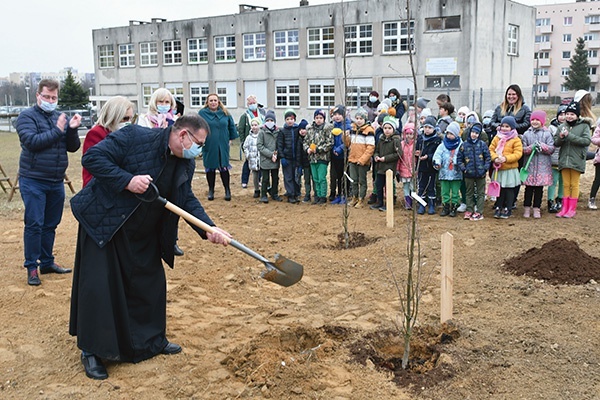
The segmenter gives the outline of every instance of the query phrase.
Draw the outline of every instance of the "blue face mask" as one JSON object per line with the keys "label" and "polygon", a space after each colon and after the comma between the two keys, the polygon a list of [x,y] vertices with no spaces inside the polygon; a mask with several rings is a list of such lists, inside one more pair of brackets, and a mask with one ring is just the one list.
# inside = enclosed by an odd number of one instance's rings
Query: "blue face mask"
{"label": "blue face mask", "polygon": [[160,114],[166,114],[171,110],[171,106],[169,105],[157,105],[157,109]]}
{"label": "blue face mask", "polygon": [[188,132],[187,132],[190,139],[192,143],[191,147],[187,150],[182,143],[183,151],[183,158],[190,159],[194,159],[199,156],[202,152],[202,146],[201,146],[193,141],[190,133]]}
{"label": "blue face mask", "polygon": [[252,104],[248,105],[248,109],[253,112],[257,110],[258,106],[255,102],[254,104]]}
{"label": "blue face mask", "polygon": [[371,103],[375,103],[376,102],[378,98],[375,96],[371,96],[370,95],[369,100]]}
{"label": "blue face mask", "polygon": [[50,113],[54,111],[57,107],[58,104],[56,103],[52,103],[42,100],[41,101],[40,108],[44,111]]}
{"label": "blue face mask", "polygon": [[392,95],[393,96],[389,96],[389,98],[392,102],[396,100],[396,96]]}

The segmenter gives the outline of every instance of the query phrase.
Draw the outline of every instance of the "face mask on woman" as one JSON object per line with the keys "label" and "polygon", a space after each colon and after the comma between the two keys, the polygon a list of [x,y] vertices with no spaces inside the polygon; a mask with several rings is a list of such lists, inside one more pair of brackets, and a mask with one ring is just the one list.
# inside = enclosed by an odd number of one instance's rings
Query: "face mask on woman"
{"label": "face mask on woman", "polygon": [[255,111],[256,111],[258,107],[256,103],[252,104],[251,103],[248,107],[249,110],[254,112]]}
{"label": "face mask on woman", "polygon": [[369,100],[371,103],[375,103],[376,102],[378,98],[375,96],[371,96],[370,95]]}
{"label": "face mask on woman", "polygon": [[157,105],[157,109],[160,114],[166,114],[171,110],[171,106],[169,105]]}

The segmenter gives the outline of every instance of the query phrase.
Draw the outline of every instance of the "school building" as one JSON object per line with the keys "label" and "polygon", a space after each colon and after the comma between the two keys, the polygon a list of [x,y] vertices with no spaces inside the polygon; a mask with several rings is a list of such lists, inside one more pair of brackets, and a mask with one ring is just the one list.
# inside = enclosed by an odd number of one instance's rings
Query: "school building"
{"label": "school building", "polygon": [[412,52],[418,95],[431,99],[430,107],[436,109],[434,98],[441,93],[449,93],[455,106],[467,105],[477,111],[495,107],[503,98],[506,87],[515,82],[521,86],[527,99],[531,99],[536,9],[513,1],[481,0],[411,0],[408,19],[406,2],[394,0],[362,0],[310,6],[308,1],[302,0],[298,7],[272,10],[260,6],[240,5],[238,14],[173,21],[156,18],[149,22],[130,21],[129,26],[93,30],[96,85],[94,100],[100,103],[115,95],[124,95],[136,104],[138,112],[145,112],[152,92],[159,87],[166,87],[186,105],[186,111],[197,110],[203,106],[208,93],[217,93],[236,119],[246,109],[245,96],[255,94],[261,104],[276,111],[277,117],[281,118],[286,108],[296,109],[299,116],[311,119],[315,109],[344,103],[353,108],[366,102],[370,91],[377,90],[382,101],[390,88],[396,88],[404,95],[415,93],[409,57]]}

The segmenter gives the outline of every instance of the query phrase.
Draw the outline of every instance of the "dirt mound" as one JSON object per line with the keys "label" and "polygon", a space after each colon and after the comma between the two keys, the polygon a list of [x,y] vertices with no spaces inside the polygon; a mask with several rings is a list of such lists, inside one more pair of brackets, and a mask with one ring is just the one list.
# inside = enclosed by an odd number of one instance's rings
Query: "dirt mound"
{"label": "dirt mound", "polygon": [[522,254],[506,261],[504,265],[506,270],[517,275],[526,275],[533,278],[543,280],[555,284],[585,284],[593,280],[597,282],[600,278],[600,259],[589,255],[581,249],[576,242],[565,239],[555,239],[543,244],[541,248],[534,247]]}
{"label": "dirt mound", "polygon": [[337,235],[337,240],[336,244],[331,248],[336,249],[350,249],[367,246],[378,241],[379,237],[367,237],[364,233],[360,232],[348,232],[347,238],[343,231]]}

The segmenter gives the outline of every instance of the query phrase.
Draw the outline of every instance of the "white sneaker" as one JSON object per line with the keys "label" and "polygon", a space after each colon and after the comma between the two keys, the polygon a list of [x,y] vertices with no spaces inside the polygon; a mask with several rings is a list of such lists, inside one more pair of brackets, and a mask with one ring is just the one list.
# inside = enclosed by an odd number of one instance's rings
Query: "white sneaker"
{"label": "white sneaker", "polygon": [[467,210],[467,205],[465,203],[461,203],[457,210],[457,212],[463,213],[464,212]]}
{"label": "white sneaker", "polygon": [[597,210],[597,205],[595,203],[595,198],[590,198],[588,204],[588,208],[593,210]]}

